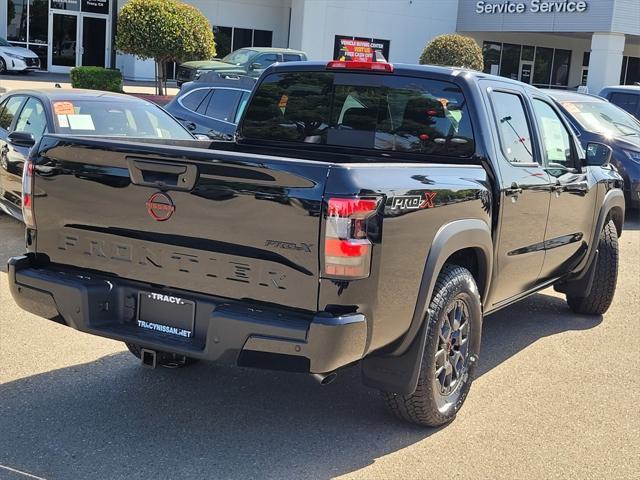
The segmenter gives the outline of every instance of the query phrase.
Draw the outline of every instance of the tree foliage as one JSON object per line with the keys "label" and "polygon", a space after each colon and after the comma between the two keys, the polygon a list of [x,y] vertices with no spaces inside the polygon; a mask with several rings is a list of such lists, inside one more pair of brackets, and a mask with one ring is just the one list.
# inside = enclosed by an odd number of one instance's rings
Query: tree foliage
{"label": "tree foliage", "polygon": [[154,59],[158,67],[158,77],[164,77],[164,64],[171,61],[180,62],[213,58],[216,52],[213,31],[207,19],[196,7],[173,0],[131,0],[122,7],[118,17],[116,41],[116,47],[120,52],[134,55],[141,59]]}
{"label": "tree foliage", "polygon": [[420,64],[427,64],[448,66],[461,67],[481,71],[483,70],[484,64],[482,51],[473,38],[455,34],[445,34],[434,38],[425,47],[419,59]]}

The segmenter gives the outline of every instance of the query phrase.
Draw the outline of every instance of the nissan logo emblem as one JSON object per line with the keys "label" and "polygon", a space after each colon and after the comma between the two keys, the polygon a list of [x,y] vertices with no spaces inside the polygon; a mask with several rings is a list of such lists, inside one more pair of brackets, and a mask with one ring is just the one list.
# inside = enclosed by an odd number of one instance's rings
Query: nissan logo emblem
{"label": "nissan logo emblem", "polygon": [[171,198],[167,195],[161,192],[157,192],[152,195],[146,203],[146,207],[147,211],[152,218],[157,221],[166,221],[171,217],[175,210],[175,206]]}

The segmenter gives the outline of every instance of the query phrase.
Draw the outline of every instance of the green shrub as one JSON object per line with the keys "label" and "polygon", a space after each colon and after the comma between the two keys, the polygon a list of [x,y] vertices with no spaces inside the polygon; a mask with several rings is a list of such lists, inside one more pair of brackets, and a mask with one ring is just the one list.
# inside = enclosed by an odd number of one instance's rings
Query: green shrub
{"label": "green shrub", "polygon": [[483,70],[484,64],[482,51],[474,39],[469,37],[456,34],[445,34],[434,38],[425,47],[419,59],[420,64],[427,64],[448,66],[461,67],[481,71]]}
{"label": "green shrub", "polygon": [[72,69],[70,74],[71,78],[72,87],[116,92],[122,92],[122,73],[118,70],[92,66],[80,66]]}
{"label": "green shrub", "polygon": [[162,95],[164,86],[162,80],[166,77],[164,69],[167,62],[182,62],[192,60],[209,60],[216,55],[215,43],[212,28],[206,17],[195,7],[176,0],[130,0],[121,9],[118,15],[116,45],[119,52],[134,55],[141,59],[154,59],[157,66],[157,83],[158,94]]}

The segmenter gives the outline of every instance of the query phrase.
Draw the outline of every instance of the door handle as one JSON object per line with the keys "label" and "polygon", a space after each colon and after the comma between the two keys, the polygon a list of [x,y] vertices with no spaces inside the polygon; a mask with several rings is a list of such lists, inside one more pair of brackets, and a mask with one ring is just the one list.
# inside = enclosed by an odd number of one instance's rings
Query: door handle
{"label": "door handle", "polygon": [[505,195],[508,196],[516,196],[520,194],[522,194],[523,190],[518,184],[517,182],[513,182],[510,188],[505,189]]}

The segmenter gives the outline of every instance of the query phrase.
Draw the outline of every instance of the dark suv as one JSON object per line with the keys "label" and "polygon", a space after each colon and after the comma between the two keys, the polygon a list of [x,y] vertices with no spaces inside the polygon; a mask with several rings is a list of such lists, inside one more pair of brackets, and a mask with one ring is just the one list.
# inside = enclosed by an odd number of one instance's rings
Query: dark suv
{"label": "dark suv", "polygon": [[640,120],[640,86],[637,85],[633,86],[629,85],[627,86],[616,86],[606,87],[600,91],[599,96],[605,98],[614,104],[627,111],[637,119]]}

